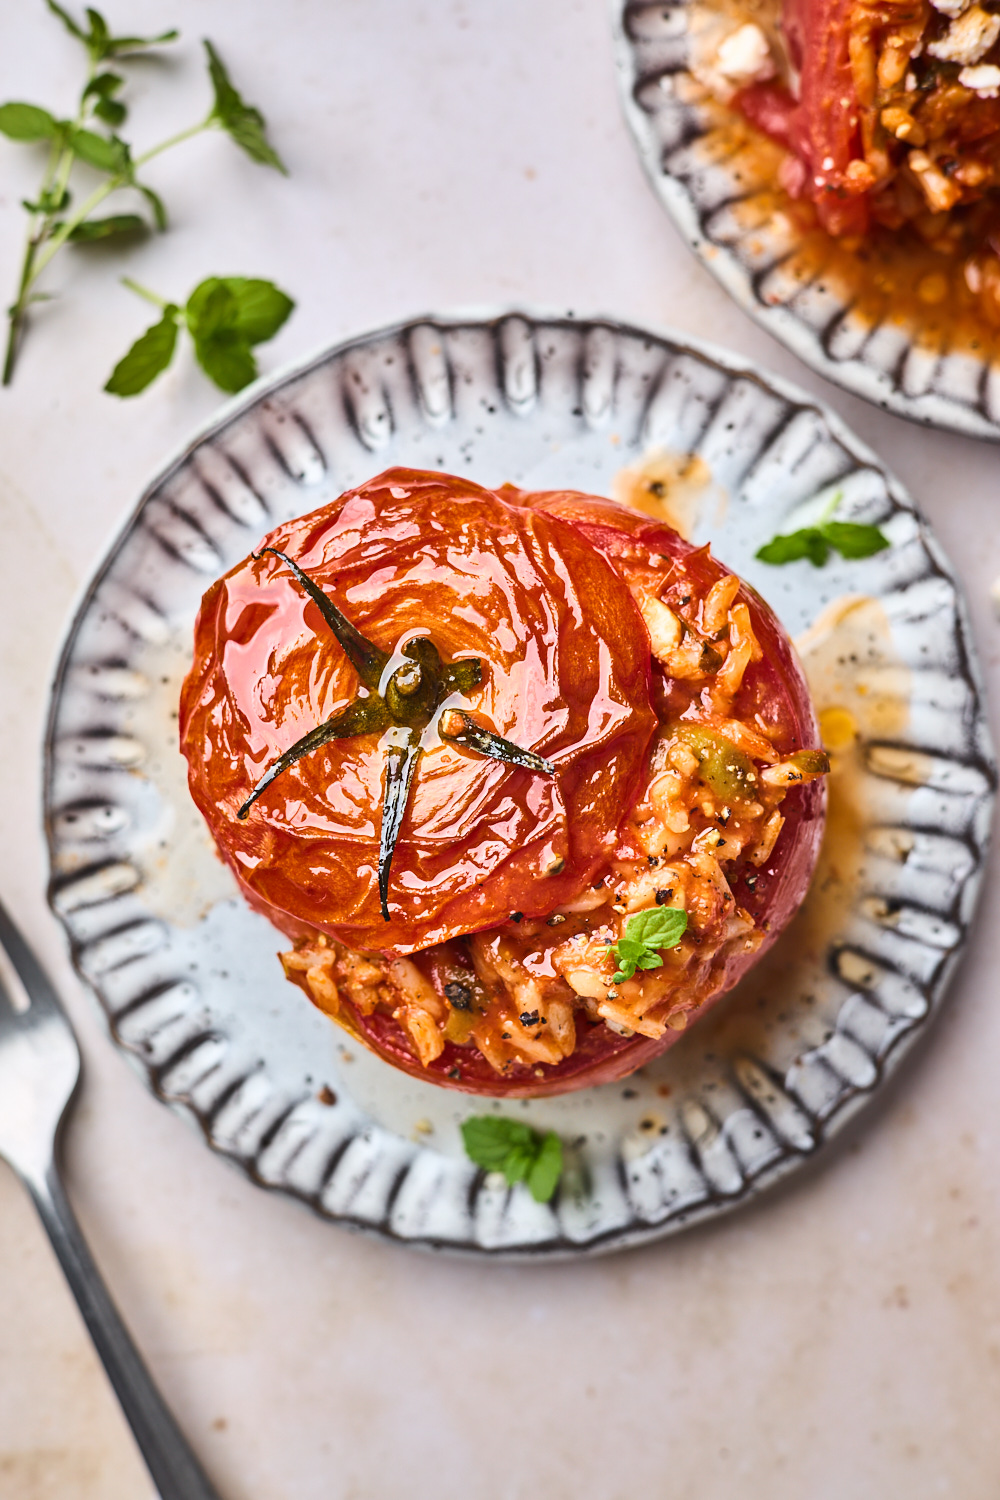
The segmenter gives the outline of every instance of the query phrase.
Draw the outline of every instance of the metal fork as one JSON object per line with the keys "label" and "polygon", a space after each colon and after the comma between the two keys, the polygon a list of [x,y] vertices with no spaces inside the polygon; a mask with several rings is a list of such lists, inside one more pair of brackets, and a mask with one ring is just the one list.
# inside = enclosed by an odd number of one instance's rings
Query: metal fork
{"label": "metal fork", "polygon": [[80,1076],[80,1055],[74,1033],[51,984],[4,907],[0,903],[0,943],[25,993],[22,998],[0,969],[0,1153],[25,1184],[32,1197],[162,1500],[220,1500],[155,1386],[96,1269],[64,1191],[57,1167],[57,1152],[61,1126]]}

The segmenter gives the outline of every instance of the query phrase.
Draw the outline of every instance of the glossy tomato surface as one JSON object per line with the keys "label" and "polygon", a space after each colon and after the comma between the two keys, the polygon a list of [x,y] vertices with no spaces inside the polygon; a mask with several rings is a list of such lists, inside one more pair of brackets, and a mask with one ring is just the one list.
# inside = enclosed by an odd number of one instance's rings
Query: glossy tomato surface
{"label": "glossy tomato surface", "polygon": [[321,930],[355,949],[403,954],[506,920],[513,909],[540,916],[582,892],[615,845],[619,823],[637,794],[654,728],[649,640],[627,582],[580,530],[556,515],[514,504],[464,479],[395,468],[302,519],[276,529],[261,543],[291,557],[371,642],[394,658],[416,636],[429,636],[446,663],[474,656],[482,663],[482,684],[454,700],[482,726],[553,763],[553,776],[502,763],[443,739],[428,725],[391,870],[388,923],[380,910],[377,879],[386,757],[385,734],[371,732],[333,741],[298,761],[270,784],[242,820],[237,813],[267,769],[307,732],[347,707],[359,694],[359,679],[315,603],[280,558],[257,551],[208,590],[196,626],[194,663],[181,693],[180,734],[193,796],[249,900],[293,936]]}

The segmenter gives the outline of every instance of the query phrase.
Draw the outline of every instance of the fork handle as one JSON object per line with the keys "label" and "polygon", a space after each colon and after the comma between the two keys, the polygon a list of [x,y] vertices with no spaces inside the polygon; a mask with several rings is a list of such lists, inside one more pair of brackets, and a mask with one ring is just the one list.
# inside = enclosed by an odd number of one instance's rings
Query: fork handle
{"label": "fork handle", "polygon": [[111,1299],[89,1251],[65,1193],[54,1162],[50,1161],[43,1174],[29,1176],[25,1180],[74,1296],[162,1500],[220,1500],[159,1393],[146,1366]]}

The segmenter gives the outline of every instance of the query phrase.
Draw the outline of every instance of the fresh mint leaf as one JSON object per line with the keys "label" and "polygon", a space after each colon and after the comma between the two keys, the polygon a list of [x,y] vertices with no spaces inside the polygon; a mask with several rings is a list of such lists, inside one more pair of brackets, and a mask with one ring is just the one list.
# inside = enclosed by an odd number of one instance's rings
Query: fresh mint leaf
{"label": "fresh mint leaf", "polygon": [[824,538],[846,559],[858,559],[865,558],[889,547],[891,543],[877,526],[857,523],[829,521],[821,528]]}
{"label": "fresh mint leaf", "polygon": [[226,278],[224,283],[234,297],[236,304],[236,330],[252,345],[268,341],[276,335],[294,309],[294,301],[271,282],[264,279]]}
{"label": "fresh mint leaf", "polygon": [[755,555],[759,559],[776,567],[795,561],[807,559],[817,567],[822,567],[828,559],[830,547],[820,528],[810,527],[788,534],[777,535],[769,542],[759,549]]}
{"label": "fresh mint leaf", "polygon": [[236,299],[226,283],[226,278],[211,277],[200,283],[191,294],[185,307],[185,318],[190,332],[195,339],[211,338],[220,331],[235,331],[238,312]]}
{"label": "fresh mint leaf", "polygon": [[50,112],[41,107],[22,102],[14,101],[0,106],[0,132],[12,140],[28,142],[54,139],[60,132],[59,124]]}
{"label": "fresh mint leaf", "polygon": [[[262,279],[208,277],[193,290],[183,310],[170,304],[169,319],[178,324],[182,319],[191,335],[197,360],[210,379],[226,393],[237,393],[257,377],[257,367],[251,345],[273,336],[295,304],[272,283]],[[168,331],[159,324],[143,337],[151,342],[146,346],[141,339],[126,358],[124,375],[117,368],[111,382],[133,381],[136,369],[145,377],[144,358],[155,360],[161,342],[167,341]],[[113,221],[96,221],[93,237],[98,239],[97,226],[107,223],[106,235],[145,225],[138,216],[118,216],[119,229],[111,228]],[[125,285],[146,299],[165,306],[156,294],[125,277]],[[135,394],[134,389],[119,390],[116,383],[105,387],[116,394]],[[141,389],[160,371],[158,366],[137,389]],[[174,330],[167,359],[173,353]],[[91,228],[87,220],[82,229]]]}
{"label": "fresh mint leaf", "polygon": [[125,84],[122,76],[111,72],[106,72],[98,75],[90,80],[83,92],[83,100],[94,99],[94,112],[100,119],[114,127],[123,123],[127,115],[126,106],[112,96]]}
{"label": "fresh mint leaf", "polygon": [[126,36],[116,37],[112,36],[107,39],[107,49],[105,55],[115,57],[157,46],[171,43],[179,39],[180,33],[177,28],[171,28],[166,31],[153,37]]}
{"label": "fresh mint leaf", "polygon": [[214,103],[210,118],[218,122],[247,155],[257,163],[271,166],[287,175],[287,170],[277,153],[266,138],[264,117],[258,109],[245,103],[234,86],[222,61],[211,42],[205,38],[204,44],[208,59],[209,72],[214,92]]}
{"label": "fresh mint leaf", "polygon": [[38,201],[21,200],[21,206],[31,213],[55,214],[64,211],[69,205],[71,201],[71,194],[67,188],[60,193],[56,193],[54,189],[40,193]]}
{"label": "fresh mint leaf", "polygon": [[293,308],[293,301],[270,282],[255,279],[211,277],[194,289],[185,307],[185,319],[194,340],[196,356],[206,373],[222,389],[230,393],[240,391],[256,377],[257,369],[251,346],[274,336]]}
{"label": "fresh mint leaf", "polygon": [[136,395],[147,388],[158,375],[170,365],[176,344],[180,309],[170,303],[165,309],[162,319],[147,330],[132,346],[115,368],[104,388],[107,392],[124,398]]}
{"label": "fresh mint leaf", "polygon": [[619,966],[613,976],[615,983],[631,978],[638,967],[645,970],[661,967],[663,962],[660,952],[677,946],[687,928],[688,919],[685,911],[667,906],[658,906],[632,915],[626,921],[623,933],[612,950]]}
{"label": "fresh mint leaf", "polygon": [[561,1140],[555,1132],[541,1133],[521,1122],[498,1116],[474,1116],[463,1122],[461,1129],[466,1154],[478,1166],[489,1172],[502,1172],[510,1186],[524,1180],[535,1201],[548,1202],[554,1194],[563,1170],[563,1150]]}
{"label": "fresh mint leaf", "polygon": [[60,19],[69,33],[76,39],[82,42],[86,45],[88,41],[87,35],[78,25],[68,12],[54,0],[46,0],[49,11]]}
{"label": "fresh mint leaf", "polygon": [[890,542],[877,526],[831,519],[843,497],[839,490],[821,513],[814,525],[797,530],[793,533],[777,535],[756,552],[756,558],[777,567],[795,561],[807,559],[817,568],[825,566],[832,550],[851,560],[868,557],[890,546]]}
{"label": "fresh mint leaf", "polygon": [[199,363],[205,372],[219,388],[232,395],[243,389],[255,379],[257,374],[256,362],[250,347],[239,335],[231,330],[222,329],[205,338],[194,338],[195,353]]}
{"label": "fresh mint leaf", "polygon": [[86,39],[86,43],[93,57],[99,61],[108,55],[108,47],[110,40],[110,30],[103,16],[94,9],[88,7],[85,12],[89,25],[89,33]]}
{"label": "fresh mint leaf", "polygon": [[541,1148],[528,1172],[526,1180],[528,1188],[536,1202],[548,1202],[553,1196],[563,1172],[563,1149],[561,1140],[556,1133],[550,1131],[543,1137]]}
{"label": "fresh mint leaf", "polygon": [[149,225],[139,214],[121,214],[93,220],[84,220],[73,228],[68,235],[69,242],[79,244],[88,244],[118,236],[147,232]]}
{"label": "fresh mint leaf", "polygon": [[83,94],[84,98],[99,96],[104,97],[110,97],[120,90],[125,81],[123,75],[108,71],[99,74],[92,78],[85,87]]}
{"label": "fresh mint leaf", "polygon": [[70,133],[69,145],[79,158],[99,170],[113,174],[117,174],[127,170],[130,162],[130,154],[128,144],[114,136],[105,137],[86,129],[78,129]]}
{"label": "fresh mint leaf", "polygon": [[87,8],[86,13],[89,28],[86,32],[75,20],[70,13],[54,0],[45,0],[50,12],[60,19],[68,32],[85,46],[94,62],[99,63],[108,57],[117,56],[173,41],[178,38],[180,32],[173,28],[155,37],[124,36],[114,37],[104,17],[93,8]]}
{"label": "fresh mint leaf", "polygon": [[109,98],[101,97],[94,106],[94,114],[107,124],[116,127],[122,124],[127,116],[127,107],[119,101]]}
{"label": "fresh mint leaf", "polygon": [[[267,341],[275,336],[294,308],[294,301],[269,281],[261,279],[212,277],[199,284],[189,298],[186,309],[187,322],[193,333],[207,331],[206,318],[210,306],[213,326],[230,328],[251,345]],[[228,298],[219,296],[219,287],[229,294]]]}
{"label": "fresh mint leaf", "polygon": [[146,185],[133,180],[131,186],[143,195],[151,207],[157,229],[164,232],[168,226],[168,218],[166,209],[162,200],[154,190]]}
{"label": "fresh mint leaf", "polygon": [[461,1129],[466,1153],[474,1163],[487,1171],[504,1171],[511,1152],[533,1145],[537,1134],[529,1125],[499,1116],[474,1116],[463,1122]]}

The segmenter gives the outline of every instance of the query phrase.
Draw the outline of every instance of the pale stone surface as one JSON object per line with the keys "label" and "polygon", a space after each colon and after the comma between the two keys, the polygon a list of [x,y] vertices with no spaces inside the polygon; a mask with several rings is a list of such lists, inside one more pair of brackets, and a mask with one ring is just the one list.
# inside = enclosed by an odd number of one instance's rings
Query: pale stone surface
{"label": "pale stone surface", "polygon": [[[721,1500],[767,1493],[770,1500],[994,1499],[1000,1458],[1000,1169],[998,1103],[1000,928],[992,889],[945,1016],[885,1096],[815,1172],[711,1228],[609,1261],[529,1269],[440,1260],[349,1236],[241,1180],[149,1095],[110,1046],[71,971],[45,902],[38,777],[48,678],[74,598],[145,482],[218,403],[187,358],[143,399],[117,404],[99,388],[148,312],[116,283],[123,270],[176,297],[207,273],[272,275],[299,299],[299,312],[263,357],[264,368],[396,317],[468,304],[525,303],[670,325],[724,342],[824,396],[896,469],[932,518],[967,587],[984,666],[993,687],[1000,672],[989,585],[1000,570],[995,449],[889,418],[812,377],[734,308],[683,246],[645,184],[617,105],[605,6],[597,0],[508,0],[503,4],[384,0],[116,0],[111,18],[137,31],[177,23],[186,35],[176,63],[137,69],[135,139],[146,142],[198,113],[205,97],[195,38],[212,35],[248,97],[262,105],[293,173],[289,181],[255,168],[216,137],[180,149],[149,172],[174,209],[173,231],[130,254],[82,253],[57,264],[49,285],[66,296],[40,310],[13,390],[0,395],[0,534],[5,538],[0,631],[0,733],[6,794],[0,804],[1,892],[63,987],[85,1050],[86,1081],[66,1145],[68,1185],[100,1262],[162,1385],[225,1496],[243,1500],[635,1500]],[[8,1500],[139,1500],[152,1493],[31,1210],[14,1180],[0,1169],[0,1493]],[[67,107],[77,73],[71,44],[39,4],[5,15],[0,94]],[[0,141],[0,287],[13,286],[22,197],[35,186],[32,152]]]}

